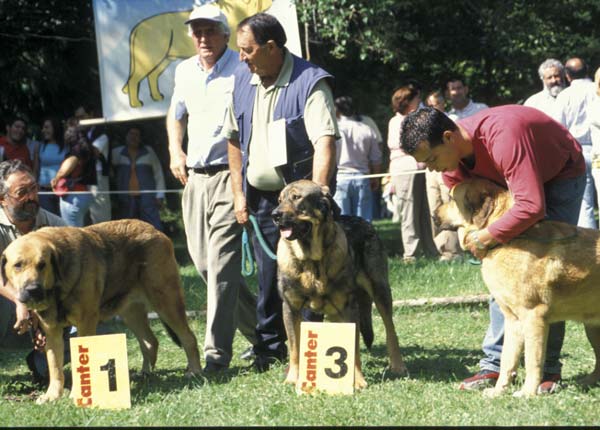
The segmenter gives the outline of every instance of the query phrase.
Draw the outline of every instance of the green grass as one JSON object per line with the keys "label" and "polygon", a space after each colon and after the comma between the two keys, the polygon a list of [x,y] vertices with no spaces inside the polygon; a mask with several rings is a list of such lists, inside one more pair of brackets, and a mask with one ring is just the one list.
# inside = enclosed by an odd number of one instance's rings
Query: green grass
{"label": "green grass", "polygon": [[[382,374],[387,362],[382,324],[378,314],[374,318],[376,337],[372,351],[362,350],[363,368],[369,387],[351,396],[297,396],[292,387],[283,384],[284,365],[279,365],[262,375],[247,370],[238,355],[249,345],[240,335],[235,338],[232,368],[223,376],[187,380],[184,376],[185,354],[171,342],[160,322],[152,323],[161,343],[156,371],[147,381],[134,375],[141,368],[141,355],[136,340],[127,333],[129,362],[133,377],[131,385],[132,405],[131,410],[115,411],[75,408],[67,397],[49,405],[35,405],[28,396],[33,389],[24,360],[25,350],[1,351],[0,359],[0,426],[299,426],[304,425],[389,426],[578,425],[597,425],[600,387],[585,391],[576,384],[576,379],[593,368],[593,354],[580,324],[568,323],[563,356],[563,375],[568,386],[556,395],[526,400],[506,396],[491,400],[482,397],[480,393],[460,392],[457,388],[459,381],[477,370],[481,343],[488,320],[487,305],[445,307],[395,308],[394,318],[403,354],[410,372],[410,378],[382,382]],[[391,282],[395,299],[460,295],[484,292],[478,267],[465,263],[444,264],[425,260],[413,265],[406,265],[391,257]],[[189,309],[201,309],[203,301],[202,287],[192,267],[186,266],[181,270]],[[201,342],[204,331],[203,318],[193,318],[190,323]],[[125,330],[117,323],[113,328],[119,332]],[[389,227],[384,240],[395,231]]]}

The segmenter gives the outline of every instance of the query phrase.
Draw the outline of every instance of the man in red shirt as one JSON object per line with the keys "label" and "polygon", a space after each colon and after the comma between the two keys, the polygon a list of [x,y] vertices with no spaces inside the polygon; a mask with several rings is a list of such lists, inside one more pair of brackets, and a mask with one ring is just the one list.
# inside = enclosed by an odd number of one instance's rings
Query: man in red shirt
{"label": "man in red shirt", "polygon": [[26,121],[17,117],[10,120],[6,127],[6,136],[0,136],[0,149],[1,153],[0,161],[16,159],[20,160],[29,167],[32,168],[32,162],[27,144],[26,127]]}
{"label": "man in red shirt", "polygon": [[[485,110],[455,123],[444,114],[432,108],[421,109],[406,117],[402,126],[402,148],[432,170],[443,171],[444,182],[450,187],[471,177],[485,178],[509,189],[514,197],[514,205],[506,214],[486,228],[470,234],[466,240],[467,247],[478,258],[485,256],[487,249],[497,243],[506,243],[540,220],[546,218],[576,225],[585,185],[585,163],[580,145],[564,127],[537,109],[515,105],[508,105]],[[462,382],[459,389],[478,389],[494,384],[498,376],[504,331],[504,317],[492,297],[490,304],[490,324],[483,342],[484,357],[480,362],[481,371]],[[539,389],[542,394],[557,390],[561,368],[559,356],[564,336],[564,321],[550,325],[544,375]]]}

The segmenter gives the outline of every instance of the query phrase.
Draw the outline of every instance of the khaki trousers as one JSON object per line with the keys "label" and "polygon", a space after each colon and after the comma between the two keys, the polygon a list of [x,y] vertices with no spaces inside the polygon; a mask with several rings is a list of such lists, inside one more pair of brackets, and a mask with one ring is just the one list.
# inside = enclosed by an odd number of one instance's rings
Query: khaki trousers
{"label": "khaki trousers", "polygon": [[432,235],[430,215],[425,190],[425,174],[418,174],[398,175],[392,177],[392,182],[394,187],[395,193],[399,200],[399,210],[401,217],[401,226],[402,242],[404,250],[403,258],[413,258],[423,254],[429,256],[435,256],[439,254],[433,241]]}
{"label": "khaki trousers", "polygon": [[[444,184],[441,172],[431,171],[426,171],[426,185],[428,204],[432,215],[438,207],[450,200],[449,188]],[[463,254],[458,237],[457,231],[441,230],[432,222],[432,229],[435,243],[438,250],[442,256],[448,259],[452,259],[462,256]]]}
{"label": "khaki trousers", "polygon": [[204,349],[206,361],[228,366],[232,356],[232,344],[236,328],[254,345],[256,341],[256,298],[249,289],[241,274],[241,240],[242,226],[237,223],[234,213],[229,171],[219,172],[212,176],[190,172],[188,182],[183,192],[182,209],[187,240],[188,250],[196,268],[207,286],[207,311]]}

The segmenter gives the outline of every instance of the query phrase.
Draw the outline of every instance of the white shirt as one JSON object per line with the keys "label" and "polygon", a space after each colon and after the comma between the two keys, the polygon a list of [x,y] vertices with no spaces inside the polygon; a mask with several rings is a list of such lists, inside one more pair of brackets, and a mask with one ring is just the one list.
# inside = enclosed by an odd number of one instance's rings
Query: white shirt
{"label": "white shirt", "polygon": [[355,173],[370,174],[370,165],[381,164],[382,154],[379,145],[379,141],[376,132],[367,124],[352,118],[341,116],[338,120],[338,126],[341,138],[336,141],[336,149],[338,170],[338,174],[349,173]]}
{"label": "white shirt", "polygon": [[565,89],[557,96],[555,108],[552,117],[566,127],[581,145],[591,145],[590,120],[590,116],[588,112],[589,107],[597,96],[595,84],[588,78],[573,80],[568,88]]}
{"label": "white shirt", "polygon": [[589,107],[590,129],[592,145],[592,157],[596,158],[600,157],[600,96],[597,94],[595,98]]}
{"label": "white shirt", "polygon": [[525,106],[533,107],[541,111],[550,116],[552,116],[556,105],[556,97],[553,97],[545,87],[543,90],[530,96],[524,103],[524,107]]}
{"label": "white shirt", "polygon": [[451,120],[456,121],[467,117],[473,115],[478,112],[484,109],[488,108],[488,105],[481,103],[476,103],[469,99],[469,103],[464,108],[459,110],[452,107],[448,113],[448,116]]}
{"label": "white shirt", "polygon": [[227,151],[227,140],[221,133],[225,117],[227,106],[233,92],[234,80],[233,74],[239,63],[239,58],[237,53],[227,48],[210,72],[204,71],[197,55],[183,61],[177,66],[175,74],[175,85],[171,103],[171,107],[176,119],[181,120],[187,113],[188,117],[187,127],[188,135],[187,167],[198,168],[210,165],[228,164]]}

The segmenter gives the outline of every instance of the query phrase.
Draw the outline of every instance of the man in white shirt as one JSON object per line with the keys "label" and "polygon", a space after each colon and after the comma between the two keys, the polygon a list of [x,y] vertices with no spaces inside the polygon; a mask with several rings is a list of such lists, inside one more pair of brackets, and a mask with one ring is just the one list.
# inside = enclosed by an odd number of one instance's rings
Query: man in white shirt
{"label": "man in white shirt", "polygon": [[588,76],[587,65],[582,59],[574,57],[565,62],[566,78],[571,83],[569,87],[565,89],[557,96],[555,109],[552,116],[569,130],[582,147],[586,163],[586,185],[578,222],[578,226],[588,228],[599,228],[594,216],[595,196],[596,191],[591,171],[592,149],[589,108],[596,97],[596,89],[594,84]]}
{"label": "man in white shirt", "polygon": [[551,58],[545,60],[539,67],[538,72],[540,79],[543,83],[543,87],[541,91],[532,95],[525,102],[523,105],[533,107],[551,116],[555,108],[556,97],[564,88],[564,66],[560,61]]}
{"label": "man in white shirt", "polygon": [[472,115],[484,109],[488,108],[487,104],[474,102],[468,97],[469,93],[469,87],[465,83],[465,81],[462,77],[456,76],[446,80],[446,96],[451,104],[451,108],[448,113],[449,118],[455,121]]}
{"label": "man in white shirt", "polygon": [[[204,348],[206,363],[204,371],[208,373],[220,372],[228,368],[232,353],[232,344],[236,328],[252,343],[256,344],[256,300],[241,276],[241,225],[237,223],[233,208],[226,138],[221,135],[227,105],[234,87],[233,72],[240,63],[237,53],[227,48],[230,32],[225,15],[213,3],[194,8],[187,22],[198,54],[178,64],[175,75],[175,87],[167,119],[171,173],[185,186],[182,200],[183,218],[186,231],[188,250],[197,269],[207,286],[207,318]],[[186,125],[188,136],[187,154],[182,148]]]}

